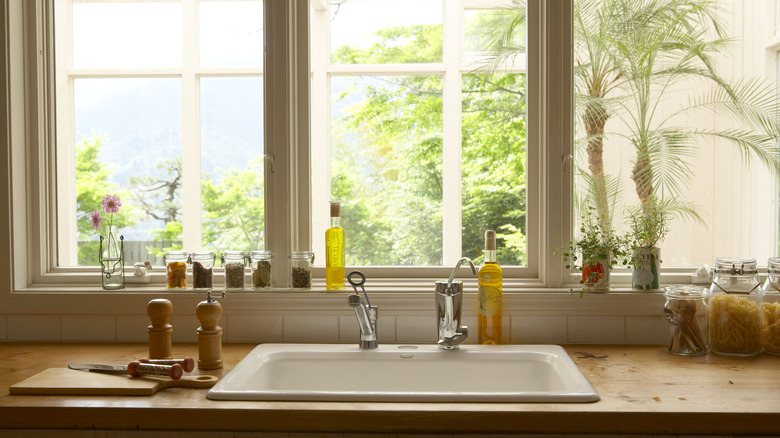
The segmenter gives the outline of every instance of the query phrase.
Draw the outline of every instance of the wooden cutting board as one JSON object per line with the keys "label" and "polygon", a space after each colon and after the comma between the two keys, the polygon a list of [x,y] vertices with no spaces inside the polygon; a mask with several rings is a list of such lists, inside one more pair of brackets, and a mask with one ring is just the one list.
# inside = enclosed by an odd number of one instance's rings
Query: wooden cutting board
{"label": "wooden cutting board", "polygon": [[9,387],[10,394],[44,395],[151,395],[161,389],[169,387],[209,388],[219,381],[218,377],[205,375],[184,376],[178,380],[160,377],[134,377],[127,375],[82,371],[65,368],[50,368]]}

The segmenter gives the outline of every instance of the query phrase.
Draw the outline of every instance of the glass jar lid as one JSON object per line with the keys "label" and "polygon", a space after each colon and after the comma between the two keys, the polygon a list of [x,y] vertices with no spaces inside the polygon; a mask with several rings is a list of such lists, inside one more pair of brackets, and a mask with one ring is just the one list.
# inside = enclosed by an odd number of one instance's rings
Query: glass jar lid
{"label": "glass jar lid", "polygon": [[216,257],[214,252],[208,251],[195,251],[191,253],[191,258],[195,260],[196,259],[212,259]]}
{"label": "glass jar lid", "polygon": [[690,285],[670,285],[665,288],[664,296],[668,298],[677,299],[705,299],[708,295],[708,289],[702,286]]}
{"label": "glass jar lid", "polygon": [[773,274],[780,274],[780,257],[772,257],[768,259],[767,270],[767,272]]}
{"label": "glass jar lid", "polygon": [[163,255],[164,260],[177,260],[186,259],[189,257],[189,253],[185,251],[170,251],[166,252],[164,256]]}
{"label": "glass jar lid", "polygon": [[289,258],[292,260],[297,260],[299,261],[304,260],[308,261],[313,262],[314,258],[314,253],[310,251],[294,251],[290,253]]}
{"label": "glass jar lid", "polygon": [[254,250],[250,252],[250,257],[256,259],[263,259],[267,260],[268,259],[274,258],[273,252],[265,250]]}
{"label": "glass jar lid", "polygon": [[757,274],[757,269],[756,260],[753,258],[717,258],[715,272],[716,274],[735,275]]}

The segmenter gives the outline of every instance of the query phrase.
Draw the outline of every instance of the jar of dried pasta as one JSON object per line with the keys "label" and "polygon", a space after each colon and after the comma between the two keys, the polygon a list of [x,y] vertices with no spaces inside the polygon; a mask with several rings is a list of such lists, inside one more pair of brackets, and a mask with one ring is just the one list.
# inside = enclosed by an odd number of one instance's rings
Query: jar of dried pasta
{"label": "jar of dried pasta", "polygon": [[758,276],[755,258],[718,258],[712,283],[710,287],[709,312],[710,350],[718,354],[740,356],[752,356],[762,353],[762,318],[761,313],[762,291]]}
{"label": "jar of dried pasta", "polygon": [[186,281],[187,265],[189,254],[184,251],[169,251],[164,255],[163,260],[166,267],[167,281],[167,288],[186,288]]}
{"label": "jar of dried pasta", "polygon": [[780,257],[773,257],[768,260],[767,271],[767,278],[763,285],[762,311],[763,327],[762,333],[763,339],[763,348],[764,352],[777,355],[780,355]]}

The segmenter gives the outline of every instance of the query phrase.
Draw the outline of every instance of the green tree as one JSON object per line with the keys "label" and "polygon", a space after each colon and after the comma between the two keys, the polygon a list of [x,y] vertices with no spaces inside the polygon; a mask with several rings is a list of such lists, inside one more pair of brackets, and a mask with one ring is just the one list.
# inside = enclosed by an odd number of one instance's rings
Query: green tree
{"label": "green tree", "polygon": [[[348,258],[356,264],[389,265],[440,265],[442,261],[442,78],[438,76],[411,75],[363,78],[364,87],[354,86],[336,98],[336,102],[348,102],[359,96],[363,99],[346,109],[344,116],[333,121],[332,157],[332,196],[343,201],[342,223],[349,231]],[[463,254],[476,258],[482,254],[485,229],[502,230],[515,247],[501,247],[499,261],[516,264],[524,262],[525,202],[525,75],[497,75],[493,77],[466,75],[463,80],[462,152],[463,160]],[[333,62],[356,63],[441,62],[442,44],[442,29],[440,25],[419,25],[383,29],[375,33],[381,40],[368,49],[340,47],[334,52]]]}
{"label": "green tree", "polygon": [[[94,230],[89,214],[97,208],[105,218],[105,214],[101,208],[102,198],[108,194],[115,194],[124,200],[129,199],[129,193],[118,189],[119,185],[111,180],[112,169],[100,160],[100,154],[103,146],[107,140],[106,136],[95,134],[91,137],[82,137],[75,149],[76,177],[76,216],[78,248],[78,266],[90,266],[99,264],[98,254],[99,250],[99,236],[105,232],[101,224],[101,230]],[[137,213],[131,205],[124,204],[118,213],[114,215],[113,223],[118,227],[121,234],[122,228],[134,225],[137,219]]]}
{"label": "green tree", "polygon": [[150,230],[154,241],[163,243],[161,248],[147,245],[147,252],[157,257],[162,257],[167,251],[182,250],[183,227],[180,221],[182,205],[181,195],[182,187],[182,157],[174,157],[160,160],[154,165],[158,172],[154,175],[143,175],[130,178],[130,184],[136,188],[134,199],[145,213],[146,217],[163,222],[163,228],[159,228]]}
{"label": "green tree", "polygon": [[265,243],[264,222],[264,208],[263,157],[250,160],[244,170],[231,169],[223,172],[217,183],[213,183],[210,178],[204,178],[201,183],[201,194],[203,213],[202,231],[203,235],[203,246],[218,252],[235,249],[249,251],[263,248]]}

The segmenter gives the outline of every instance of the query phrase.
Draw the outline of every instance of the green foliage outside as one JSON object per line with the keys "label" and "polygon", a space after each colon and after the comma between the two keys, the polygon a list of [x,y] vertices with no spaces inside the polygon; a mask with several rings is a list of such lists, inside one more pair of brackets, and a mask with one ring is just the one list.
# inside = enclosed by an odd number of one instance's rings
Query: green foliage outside
{"label": "green foliage outside", "polygon": [[129,197],[129,192],[125,190],[119,190],[118,185],[111,180],[112,170],[99,159],[102,147],[107,140],[105,136],[95,135],[89,138],[83,137],[76,146],[75,152],[76,172],[77,240],[83,243],[78,246],[78,257],[79,265],[98,265],[99,236],[105,233],[105,222],[101,226],[101,230],[95,230],[88,215],[97,208],[105,218],[101,208],[102,198],[108,194],[118,195],[123,201],[123,205],[119,212],[114,215],[113,224],[119,228],[121,235],[121,228],[134,225],[137,220],[139,212],[131,206],[127,205],[126,201]]}
{"label": "green foliage outside", "polygon": [[[334,103],[349,102],[357,96],[363,99],[345,109],[344,115],[332,120],[332,197],[343,201],[342,225],[348,232],[347,259],[354,265],[440,265],[442,261],[442,78],[438,76],[410,75],[363,78],[334,99]],[[498,230],[498,259],[501,264],[524,264],[525,258],[525,77],[519,74],[463,76],[462,137],[462,217],[463,233],[462,254],[478,260],[482,256],[485,229]],[[441,25],[416,25],[383,29],[375,33],[383,39],[368,50],[343,46],[335,49],[333,63],[426,63],[441,62]]]}

